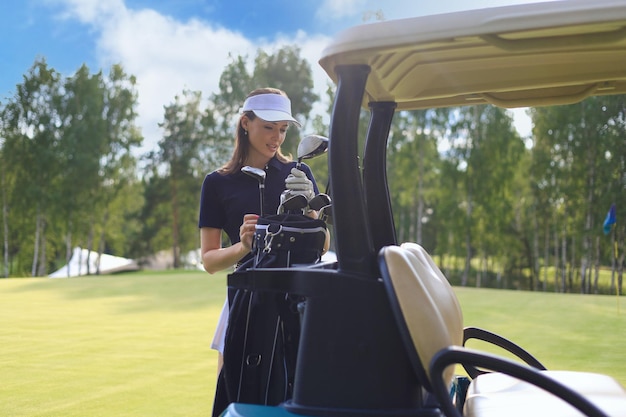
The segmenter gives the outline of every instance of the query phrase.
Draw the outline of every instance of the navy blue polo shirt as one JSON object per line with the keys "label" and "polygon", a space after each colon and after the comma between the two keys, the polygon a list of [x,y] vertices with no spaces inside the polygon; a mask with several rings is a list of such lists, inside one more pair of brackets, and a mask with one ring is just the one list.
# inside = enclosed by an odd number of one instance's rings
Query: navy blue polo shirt
{"label": "navy blue polo shirt", "polygon": [[[240,172],[224,175],[214,171],[205,177],[202,187],[200,203],[199,227],[210,227],[224,230],[229,237],[232,245],[240,241],[239,230],[245,214],[261,214],[260,207],[259,182],[254,178]],[[265,168],[266,174],[264,200],[264,211],[265,215],[276,214],[280,201],[280,195],[285,189],[285,180],[296,163],[294,162],[283,163],[273,157]],[[320,193],[310,168],[304,162],[300,167],[313,183],[315,194]]]}

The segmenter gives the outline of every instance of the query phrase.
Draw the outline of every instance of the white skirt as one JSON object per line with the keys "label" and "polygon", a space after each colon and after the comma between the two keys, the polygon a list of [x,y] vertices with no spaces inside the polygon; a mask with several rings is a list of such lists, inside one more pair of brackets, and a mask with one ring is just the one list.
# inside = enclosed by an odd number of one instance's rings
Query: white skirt
{"label": "white skirt", "polygon": [[225,336],[228,323],[229,311],[228,298],[226,298],[220,315],[214,336],[213,340],[211,344],[211,348],[218,351],[222,354],[224,353]]}

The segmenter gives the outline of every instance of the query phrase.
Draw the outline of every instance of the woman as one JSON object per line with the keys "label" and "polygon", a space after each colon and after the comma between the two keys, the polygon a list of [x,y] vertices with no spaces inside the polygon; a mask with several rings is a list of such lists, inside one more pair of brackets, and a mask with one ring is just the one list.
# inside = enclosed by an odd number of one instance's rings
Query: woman
{"label": "woman", "polygon": [[[305,195],[309,200],[319,192],[309,167],[302,163],[300,170],[295,168],[295,164],[282,154],[280,147],[284,141],[290,124],[301,125],[292,117],[290,100],[282,90],[271,88],[261,88],[250,93],[244,102],[237,128],[233,155],[226,165],[206,176],[202,187],[199,222],[201,233],[201,254],[205,270],[211,274],[242,263],[249,259],[257,219],[261,213],[277,213],[281,193],[287,188],[293,193]],[[218,362],[218,373],[223,365],[224,338],[228,319],[228,306],[225,302],[211,347],[219,351]],[[264,208],[260,207],[259,182],[240,171],[243,166],[250,166],[265,170]],[[223,248],[221,244],[222,230],[228,235],[231,245]],[[310,212],[310,217],[316,217],[318,213]]]}

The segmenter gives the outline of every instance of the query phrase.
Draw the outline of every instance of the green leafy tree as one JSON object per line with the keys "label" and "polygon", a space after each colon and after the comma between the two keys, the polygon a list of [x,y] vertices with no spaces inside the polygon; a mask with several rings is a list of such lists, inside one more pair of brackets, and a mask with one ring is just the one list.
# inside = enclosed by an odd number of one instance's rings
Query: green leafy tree
{"label": "green leafy tree", "polygon": [[104,151],[105,143],[105,129],[103,117],[104,111],[103,88],[100,74],[92,75],[84,64],[72,77],[66,80],[64,97],[62,101],[63,133],[59,141],[58,158],[64,173],[58,178],[59,196],[55,200],[59,218],[54,224],[62,228],[59,235],[65,236],[66,258],[69,261],[73,248],[73,237],[89,249],[96,215],[101,210],[100,191],[99,161]]}
{"label": "green leafy tree", "polygon": [[548,206],[554,214],[553,220],[558,226],[550,230],[546,226],[546,233],[551,233],[553,237],[544,241],[553,241],[554,263],[560,274],[557,284],[561,291],[573,290],[574,283],[580,276],[579,291],[585,293],[597,291],[597,274],[592,277],[592,264],[599,265],[598,253],[604,253],[605,260],[613,250],[605,243],[603,252],[600,247],[603,219],[610,204],[619,202],[623,205],[624,169],[624,96],[603,96],[588,99],[578,104],[534,109],[533,113],[535,145],[533,153],[535,163],[533,167],[538,183],[535,193],[536,201],[543,206]]}
{"label": "green leafy tree", "polygon": [[[60,75],[48,66],[45,60],[41,59],[36,61],[17,88],[16,94],[6,104],[3,112],[5,133],[4,154],[12,156],[6,161],[6,169],[14,175],[14,182],[9,199],[11,203],[11,227],[16,227],[15,236],[18,274],[26,273],[25,265],[31,264],[30,276],[45,275],[47,260],[46,235],[49,222],[49,214],[54,203],[55,191],[58,190],[56,181],[62,171],[56,153],[61,135],[62,119],[59,114],[62,86]],[[29,236],[34,245],[25,245]],[[31,263],[27,260],[30,255]]]}
{"label": "green leafy tree", "polygon": [[167,178],[159,173],[159,167],[155,164],[150,164],[149,171],[143,173],[141,186],[143,203],[140,209],[138,219],[142,227],[130,238],[134,243],[129,255],[140,259],[149,257],[161,250],[172,247],[171,218],[171,207],[167,203],[169,196],[169,192]]}
{"label": "green leafy tree", "polygon": [[[107,234],[110,230],[109,221],[112,217],[123,217],[122,213],[112,211],[114,202],[125,188],[135,181],[135,158],[131,153],[132,147],[140,145],[142,139],[134,122],[136,115],[134,108],[137,104],[134,77],[127,76],[119,65],[112,66],[108,78],[100,72],[92,74],[84,64],[74,75],[66,80],[61,114],[63,118],[63,134],[59,144],[58,158],[63,167],[63,173],[58,182],[62,198],[57,199],[60,215],[59,221],[54,223],[60,227],[59,235],[65,235],[66,261],[70,258],[75,241],[89,250],[89,258],[92,251],[97,253],[95,271],[86,270],[88,274],[99,273],[99,257],[107,248]],[[109,233],[109,247],[115,246]]]}
{"label": "green leafy tree", "polygon": [[[143,138],[136,124],[138,98],[136,88],[136,77],[126,74],[121,65],[113,65],[110,70],[108,76],[104,81],[103,99],[104,147],[99,163],[100,183],[97,200],[100,205],[97,222],[98,228],[93,231],[99,233],[96,244],[98,254],[102,254],[106,248],[115,248],[114,253],[128,253],[131,245],[127,236],[136,232],[139,226],[133,218],[139,209],[141,191],[140,184],[136,176],[137,170],[137,161],[132,149],[141,145]],[[120,224],[120,228],[110,227],[116,223]],[[125,219],[125,223],[119,223],[120,219]]]}
{"label": "green leafy tree", "polygon": [[173,256],[173,267],[181,267],[181,250],[190,250],[197,247],[197,228],[194,222],[190,222],[186,219],[197,218],[197,187],[199,170],[194,168],[199,166],[198,159],[201,149],[213,126],[213,119],[210,112],[204,111],[201,107],[201,93],[185,90],[182,96],[177,96],[172,104],[165,107],[164,121],[160,125],[164,131],[163,139],[159,143],[159,150],[152,159],[165,169],[163,175],[167,191],[167,200],[160,203],[170,205],[170,215],[166,224],[170,226],[171,238],[171,245]]}
{"label": "green leafy tree", "polygon": [[134,158],[130,154],[131,147],[140,143],[141,138],[134,124],[136,95],[133,90],[134,79],[125,75],[119,66],[115,66],[107,80],[101,73],[92,74],[84,64],[73,75],[64,79],[42,59],[37,61],[16,87],[16,94],[2,107],[3,155],[12,155],[2,167],[11,174],[4,176],[3,190],[5,213],[4,218],[9,230],[4,233],[7,258],[4,262],[13,265],[15,274],[24,274],[29,264],[31,275],[45,275],[63,251],[63,262],[69,259],[74,242],[79,242],[92,250],[96,237],[100,234],[100,253],[104,250],[104,230],[108,230],[105,220],[116,184],[133,182],[136,175]]}
{"label": "green leafy tree", "polygon": [[[462,198],[461,205],[464,211],[463,237],[465,249],[465,265],[461,281],[463,286],[467,284],[472,258],[477,251],[483,265],[487,264],[489,256],[503,256],[499,249],[503,247],[502,241],[506,236],[506,229],[512,223],[506,214],[512,212],[512,197],[507,192],[510,188],[510,180],[513,176],[523,149],[523,143],[512,127],[512,119],[503,109],[492,106],[476,106],[468,108],[461,108],[456,119],[452,125],[453,141],[450,155],[456,163],[457,169],[463,173],[461,192]],[[476,285],[480,285],[482,275],[478,274]]]}
{"label": "green leafy tree", "polygon": [[[423,110],[410,112],[400,112],[396,114],[391,131],[388,149],[388,165],[394,167],[389,174],[389,181],[391,185],[392,200],[396,203],[393,211],[398,214],[397,234],[400,241],[414,241],[434,250],[436,246],[435,225],[435,208],[437,199],[436,190],[436,184],[440,161],[437,145],[439,139],[443,137],[446,126],[446,111],[429,111]],[[429,233],[423,233],[426,226],[431,226]]]}

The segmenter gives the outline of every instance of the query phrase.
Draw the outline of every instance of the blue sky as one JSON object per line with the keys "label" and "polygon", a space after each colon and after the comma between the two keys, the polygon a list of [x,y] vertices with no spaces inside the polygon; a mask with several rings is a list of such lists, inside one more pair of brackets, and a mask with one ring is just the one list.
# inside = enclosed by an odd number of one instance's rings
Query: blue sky
{"label": "blue sky", "polygon": [[168,104],[185,88],[202,91],[205,96],[217,90],[219,76],[229,61],[229,55],[254,57],[258,48],[271,51],[286,45],[297,44],[301,49],[301,56],[311,62],[316,89],[322,94],[329,79],[317,63],[323,49],[337,32],[354,25],[373,20],[372,15],[378,12],[387,20],[480,8],[533,2],[529,0],[274,0],[267,1],[230,0],[4,0],[0,6],[0,101],[10,96],[38,57],[44,57],[49,66],[66,76],[72,75],[84,62],[94,73],[101,69],[106,73],[112,64],[121,63],[126,72],[137,77],[139,98],[139,123],[145,137],[143,150],[150,150],[161,136],[157,124],[162,120],[163,106]]}

